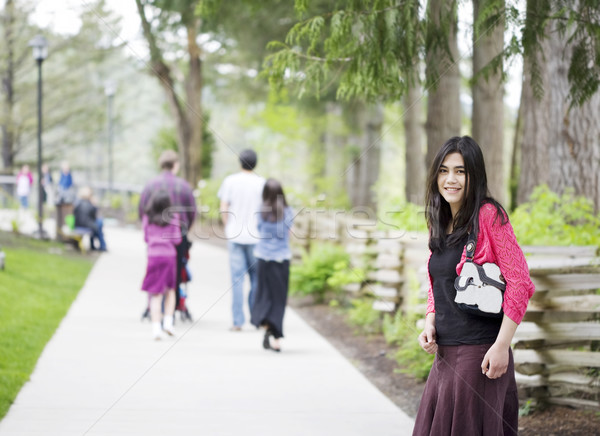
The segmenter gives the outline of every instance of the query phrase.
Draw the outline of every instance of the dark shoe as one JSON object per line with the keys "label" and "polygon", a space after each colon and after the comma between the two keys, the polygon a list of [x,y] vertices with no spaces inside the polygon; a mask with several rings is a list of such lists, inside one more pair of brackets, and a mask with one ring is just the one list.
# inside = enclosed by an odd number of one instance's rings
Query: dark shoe
{"label": "dark shoe", "polygon": [[269,339],[270,333],[268,329],[265,333],[263,340],[263,348],[267,350],[271,348],[270,345],[270,341]]}

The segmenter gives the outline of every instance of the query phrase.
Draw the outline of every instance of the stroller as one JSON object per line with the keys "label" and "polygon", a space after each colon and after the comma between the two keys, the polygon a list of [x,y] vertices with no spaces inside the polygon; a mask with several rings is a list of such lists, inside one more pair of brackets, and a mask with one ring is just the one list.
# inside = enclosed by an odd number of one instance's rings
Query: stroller
{"label": "stroller", "polygon": [[191,276],[188,265],[189,259],[190,257],[189,250],[192,244],[187,237],[188,236],[182,235],[182,242],[177,247],[177,269],[176,298],[175,312],[180,311],[180,318],[182,322],[188,321],[193,322],[191,314],[186,306],[187,294],[187,288],[188,284],[191,280]]}
{"label": "stroller", "polygon": [[[177,271],[176,282],[176,299],[175,312],[180,312],[180,318],[182,322],[188,321],[193,322],[193,318],[186,305],[187,295],[188,294],[187,289],[188,284],[191,280],[191,276],[188,265],[189,259],[190,258],[189,251],[192,244],[187,237],[188,236],[182,235],[182,242],[176,246],[177,253],[176,258]],[[142,315],[141,320],[150,319],[150,313],[149,302]]]}

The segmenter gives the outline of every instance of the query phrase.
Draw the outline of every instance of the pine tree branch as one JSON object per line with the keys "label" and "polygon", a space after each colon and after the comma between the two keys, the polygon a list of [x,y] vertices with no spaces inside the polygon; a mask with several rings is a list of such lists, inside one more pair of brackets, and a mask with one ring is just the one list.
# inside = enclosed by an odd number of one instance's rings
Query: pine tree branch
{"label": "pine tree branch", "polygon": [[312,61],[325,63],[326,62],[350,62],[355,59],[354,57],[336,58],[326,58],[312,55],[308,55],[300,52],[292,48],[288,45],[284,43],[279,43],[284,47],[281,51],[286,51],[300,58]]}

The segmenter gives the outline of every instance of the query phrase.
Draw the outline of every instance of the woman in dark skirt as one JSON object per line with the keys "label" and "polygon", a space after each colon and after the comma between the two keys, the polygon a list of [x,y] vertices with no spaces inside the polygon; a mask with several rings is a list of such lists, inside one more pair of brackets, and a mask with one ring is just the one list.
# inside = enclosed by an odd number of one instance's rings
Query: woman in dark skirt
{"label": "woman in dark skirt", "polygon": [[[413,435],[499,436],[504,435],[517,435],[518,423],[518,401],[512,354],[510,345],[517,327],[521,321],[534,290],[523,253],[518,244],[506,213],[500,204],[489,195],[483,155],[479,146],[472,138],[466,136],[449,138],[435,158],[428,174],[426,201],[426,216],[430,234],[428,271],[430,281],[425,328],[418,338],[421,346],[426,352],[436,355],[421,401],[415,424]],[[473,261],[481,265],[490,261],[498,265],[506,285],[500,318],[493,318],[475,315],[462,311],[454,301],[456,294],[454,283],[461,271],[466,258],[465,247],[469,232],[477,228],[476,248]]]}
{"label": "woman in dark skirt", "polygon": [[277,180],[270,178],[265,183],[262,196],[263,200],[261,211],[258,219],[259,241],[256,246],[254,254],[257,259],[257,289],[254,304],[251,311],[251,323],[257,327],[265,327],[265,334],[263,340],[263,347],[277,352],[281,351],[280,340],[283,336],[283,319],[287,302],[289,275],[289,265],[291,257],[291,251],[289,245],[289,235],[293,220],[293,214],[291,208],[287,204],[281,184]]}

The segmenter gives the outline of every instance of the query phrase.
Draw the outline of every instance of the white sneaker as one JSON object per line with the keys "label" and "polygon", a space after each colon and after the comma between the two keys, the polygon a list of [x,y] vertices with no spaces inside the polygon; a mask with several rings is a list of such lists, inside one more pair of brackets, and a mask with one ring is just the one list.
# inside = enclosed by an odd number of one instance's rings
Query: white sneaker
{"label": "white sneaker", "polygon": [[152,325],[152,333],[153,339],[157,341],[162,339],[163,335],[161,326],[159,322],[153,322]]}
{"label": "white sneaker", "polygon": [[163,331],[169,335],[170,336],[175,336],[173,325],[174,320],[172,315],[170,316],[164,316],[163,321],[163,326],[162,324]]}

